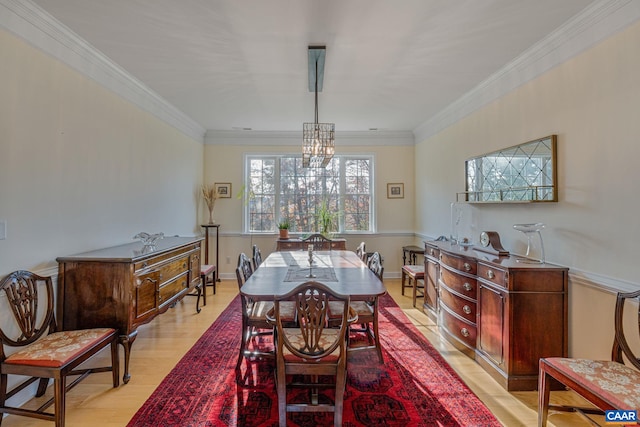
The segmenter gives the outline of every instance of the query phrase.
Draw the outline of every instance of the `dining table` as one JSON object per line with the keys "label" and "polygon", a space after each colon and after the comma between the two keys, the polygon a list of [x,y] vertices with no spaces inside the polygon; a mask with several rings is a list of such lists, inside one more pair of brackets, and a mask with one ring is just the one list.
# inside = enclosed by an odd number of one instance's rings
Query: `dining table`
{"label": "dining table", "polygon": [[[332,250],[330,251],[290,251],[274,252],[269,255],[242,286],[240,290],[241,294],[254,300],[273,300],[277,297],[284,295],[300,284],[309,281],[316,281],[324,284],[336,293],[350,296],[351,300],[369,300],[387,293],[383,283],[353,251],[343,250]],[[308,262],[311,254],[312,263]]]}

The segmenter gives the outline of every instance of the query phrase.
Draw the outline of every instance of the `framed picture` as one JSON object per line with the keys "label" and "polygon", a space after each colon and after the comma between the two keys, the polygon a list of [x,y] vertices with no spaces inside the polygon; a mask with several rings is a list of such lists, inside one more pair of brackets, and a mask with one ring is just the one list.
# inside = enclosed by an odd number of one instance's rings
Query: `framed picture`
{"label": "framed picture", "polygon": [[214,183],[217,194],[219,198],[231,198],[231,183]]}
{"label": "framed picture", "polygon": [[388,183],[387,186],[387,198],[391,199],[394,198],[404,198],[404,184],[402,183]]}

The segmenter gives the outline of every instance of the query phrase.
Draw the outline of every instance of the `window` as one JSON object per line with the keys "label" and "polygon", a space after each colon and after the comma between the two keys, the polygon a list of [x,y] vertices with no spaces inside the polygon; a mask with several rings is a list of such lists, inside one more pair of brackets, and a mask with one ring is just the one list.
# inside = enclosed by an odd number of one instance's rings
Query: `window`
{"label": "window", "polygon": [[246,186],[248,197],[245,207],[245,232],[270,232],[275,231],[279,222],[285,219],[289,219],[291,232],[307,233],[312,232],[374,232],[373,217],[373,156],[369,155],[335,156],[325,168],[302,168],[302,156],[286,155],[279,156],[267,155],[246,155]]}

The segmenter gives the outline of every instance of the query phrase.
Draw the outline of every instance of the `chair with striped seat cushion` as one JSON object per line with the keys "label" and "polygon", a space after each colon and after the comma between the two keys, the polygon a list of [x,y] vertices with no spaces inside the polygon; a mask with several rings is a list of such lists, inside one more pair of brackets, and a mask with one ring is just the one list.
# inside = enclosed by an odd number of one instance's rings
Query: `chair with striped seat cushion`
{"label": "chair with striped seat cushion", "polygon": [[[540,359],[539,364],[539,400],[538,423],[540,427],[546,426],[549,409],[563,411],[579,412],[583,415],[590,414],[602,414],[604,410],[623,409],[640,410],[640,358],[633,353],[627,341],[623,328],[623,316],[625,301],[629,299],[636,299],[640,297],[640,291],[625,293],[618,293],[616,302],[614,328],[615,335],[611,361],[607,360],[595,360],[576,358],[549,357]],[[599,409],[553,405],[549,405],[551,382],[552,378],[574,391],[593,404]],[[638,326],[640,330],[640,308],[638,314]],[[625,360],[632,366],[624,365]]]}
{"label": "chair with striped seat cushion", "polygon": [[[58,332],[54,314],[54,295],[51,277],[43,277],[27,271],[15,271],[0,282],[0,287],[6,294],[1,311],[8,314],[5,320],[10,320],[8,313],[12,312],[15,323],[7,322],[2,324],[0,332],[0,419],[4,413],[55,421],[56,427],[65,426],[65,402],[66,392],[91,373],[112,371],[113,388],[119,386],[119,362],[117,345],[118,331],[110,327]],[[36,396],[41,397],[45,392],[50,379],[53,379],[54,397],[35,410],[8,406],[6,401],[30,384],[38,381]],[[109,346],[111,351],[111,365],[103,367],[78,367],[96,354]],[[8,375],[24,376],[28,378],[8,391]],[[78,376],[70,384],[66,384],[67,376]],[[53,403],[55,404],[53,413],[45,411]],[[7,356],[4,349],[18,349]],[[39,303],[44,305],[44,310],[39,310]]]}
{"label": "chair with striped seat cushion", "polygon": [[[423,297],[424,287],[424,280],[425,274],[424,264],[418,265],[403,265],[401,272],[401,278],[402,294],[403,296],[405,287],[412,287],[412,292],[413,305],[415,308],[417,297]],[[408,278],[408,285],[404,284]]]}

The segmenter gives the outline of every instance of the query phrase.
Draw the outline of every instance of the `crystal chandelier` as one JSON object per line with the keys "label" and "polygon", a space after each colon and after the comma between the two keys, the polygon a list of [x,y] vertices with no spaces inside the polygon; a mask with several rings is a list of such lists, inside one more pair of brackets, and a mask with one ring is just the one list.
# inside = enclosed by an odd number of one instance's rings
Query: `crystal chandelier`
{"label": "crystal chandelier", "polygon": [[315,94],[315,119],[314,123],[303,123],[303,142],[302,151],[303,167],[326,167],[329,162],[333,157],[335,149],[335,123],[318,123],[318,87],[323,78],[324,68],[324,63],[326,48],[323,46],[317,47],[313,46],[309,46],[308,52],[309,62],[309,89],[314,88]]}

